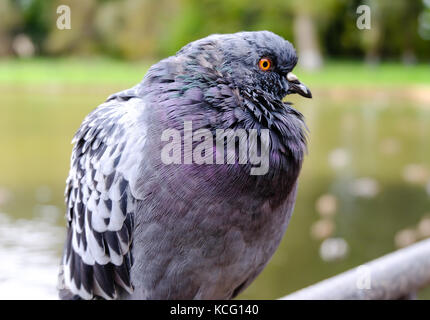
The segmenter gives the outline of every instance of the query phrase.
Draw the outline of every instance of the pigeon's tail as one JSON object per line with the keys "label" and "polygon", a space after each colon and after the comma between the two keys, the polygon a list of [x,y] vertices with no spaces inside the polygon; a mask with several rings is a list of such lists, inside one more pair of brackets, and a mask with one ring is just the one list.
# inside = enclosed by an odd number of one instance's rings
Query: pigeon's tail
{"label": "pigeon's tail", "polygon": [[66,288],[64,280],[64,268],[62,264],[60,266],[60,270],[58,276],[58,282],[57,286],[59,293],[59,298],[62,300],[81,300],[83,299],[79,296],[75,294]]}
{"label": "pigeon's tail", "polygon": [[74,294],[69,290],[67,289],[63,289],[59,290],[59,298],[62,300],[81,300],[83,299],[79,296]]}

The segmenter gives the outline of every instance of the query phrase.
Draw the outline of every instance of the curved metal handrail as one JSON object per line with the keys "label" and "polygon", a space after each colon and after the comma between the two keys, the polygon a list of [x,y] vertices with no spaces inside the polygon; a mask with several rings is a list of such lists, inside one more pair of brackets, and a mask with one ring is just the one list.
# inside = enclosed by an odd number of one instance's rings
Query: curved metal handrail
{"label": "curved metal handrail", "polygon": [[430,285],[430,239],[427,239],[405,248],[396,251],[340,274],[283,297],[279,299],[286,300],[337,300],[352,299],[367,300],[390,299],[401,299],[407,297],[421,289]]}

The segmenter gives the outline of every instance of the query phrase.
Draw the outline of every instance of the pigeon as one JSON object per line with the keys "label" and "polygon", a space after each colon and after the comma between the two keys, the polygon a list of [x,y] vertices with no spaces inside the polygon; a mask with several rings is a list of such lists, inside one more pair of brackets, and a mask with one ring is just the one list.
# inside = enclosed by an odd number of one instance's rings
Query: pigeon
{"label": "pigeon", "polygon": [[[288,225],[296,200],[298,178],[307,149],[308,130],[301,114],[283,99],[288,95],[296,93],[311,99],[311,92],[292,72],[298,60],[293,44],[268,31],[215,34],[188,44],[173,55],[151,66],[141,82],[132,88],[112,95],[85,118],[74,137],[70,171],[66,184],[67,234],[60,266],[58,287],[60,299],[232,299],[244,290],[263,270],[279,245]],[[230,130],[231,138],[208,140],[211,146],[200,153],[204,161],[193,161],[189,148],[197,148],[200,137],[189,139],[188,125],[192,125],[192,133],[217,134],[219,130]],[[235,132],[249,133],[246,146],[255,148],[254,156],[268,155],[267,167],[252,174],[257,164],[235,154],[228,156],[230,151],[240,152],[243,145]],[[212,149],[220,159],[216,161],[210,157]],[[166,153],[168,143],[173,147]],[[166,141],[166,133],[172,133]]]}

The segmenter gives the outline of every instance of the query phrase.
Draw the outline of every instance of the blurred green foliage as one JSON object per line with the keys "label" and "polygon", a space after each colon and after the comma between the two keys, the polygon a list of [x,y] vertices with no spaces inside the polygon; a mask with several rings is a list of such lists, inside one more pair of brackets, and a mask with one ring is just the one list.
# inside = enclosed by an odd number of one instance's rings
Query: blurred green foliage
{"label": "blurred green foliage", "polygon": [[[14,40],[17,35],[24,34],[30,38],[35,47],[35,54],[45,56],[86,55],[103,55],[124,59],[154,59],[173,54],[186,43],[213,33],[226,33],[244,30],[270,30],[296,43],[302,33],[294,31],[296,18],[303,16],[310,17],[316,31],[316,46],[324,56],[348,58],[359,58],[364,57],[372,61],[388,58],[393,59],[401,59],[405,62],[425,61],[430,58],[430,0],[293,0],[289,1],[283,0],[249,1],[241,0],[0,0],[0,56],[15,55]],[[360,30],[356,27],[357,7],[362,4],[368,4],[372,10],[372,30]],[[56,26],[57,13],[56,8],[63,3],[71,8],[72,29],[68,30],[59,30]]]}

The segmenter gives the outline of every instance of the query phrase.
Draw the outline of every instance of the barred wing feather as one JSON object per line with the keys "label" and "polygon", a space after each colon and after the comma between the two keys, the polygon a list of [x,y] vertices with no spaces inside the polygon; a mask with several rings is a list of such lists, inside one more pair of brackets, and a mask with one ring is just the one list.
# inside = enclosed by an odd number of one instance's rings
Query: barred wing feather
{"label": "barred wing feather", "polygon": [[144,107],[144,102],[133,95],[133,91],[128,90],[113,96],[87,116],[73,139],[74,147],[72,155],[70,172],[67,180],[66,195],[68,230],[60,274],[60,297],[71,297],[89,299],[96,297],[111,299],[117,298],[119,289],[132,292],[133,288],[130,279],[130,270],[132,262],[131,248],[133,237],[133,219],[137,200],[135,183],[139,164],[142,160],[145,137],[145,128],[138,121]]}

